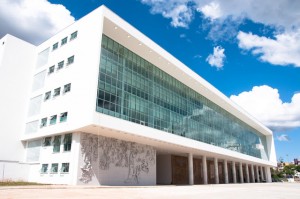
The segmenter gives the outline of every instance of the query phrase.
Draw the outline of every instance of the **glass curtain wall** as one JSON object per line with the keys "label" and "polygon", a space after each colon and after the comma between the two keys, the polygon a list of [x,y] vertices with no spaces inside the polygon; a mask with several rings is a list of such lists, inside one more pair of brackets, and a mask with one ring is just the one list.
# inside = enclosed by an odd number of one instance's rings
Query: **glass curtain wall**
{"label": "glass curtain wall", "polygon": [[264,159],[268,159],[266,153],[266,137],[249,126],[220,107],[185,85],[146,60],[137,55],[105,35],[102,35],[102,44],[98,86],[97,111],[102,113],[171,133],[228,149],[252,156]]}

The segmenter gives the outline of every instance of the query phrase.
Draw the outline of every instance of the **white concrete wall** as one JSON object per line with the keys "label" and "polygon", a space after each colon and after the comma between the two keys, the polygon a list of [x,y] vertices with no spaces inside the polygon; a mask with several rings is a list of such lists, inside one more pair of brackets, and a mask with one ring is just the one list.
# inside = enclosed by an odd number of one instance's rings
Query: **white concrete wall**
{"label": "white concrete wall", "polygon": [[[63,151],[63,134],[61,138],[62,138],[60,148],[60,152],[56,153],[53,152],[53,145],[49,146],[41,146],[40,149],[39,160],[31,165],[29,173],[29,181],[42,183],[61,184],[74,184],[75,179],[77,180],[77,175],[76,175],[78,167],[79,147],[80,147],[79,142],[79,133],[72,133],[72,142],[71,151]],[[69,163],[70,165],[68,173],[64,173],[60,171],[62,163]],[[58,163],[58,173],[51,173],[50,169],[52,163]],[[42,164],[48,164],[48,172],[44,173],[41,173]],[[52,139],[53,141],[53,136]]]}
{"label": "white concrete wall", "polygon": [[107,137],[99,136],[85,133],[81,133],[81,152],[78,174],[78,184],[95,185],[127,185],[125,186],[134,185],[156,185],[156,152],[154,148],[146,145],[143,145],[132,142],[128,142]]}
{"label": "white concrete wall", "polygon": [[1,93],[0,108],[1,112],[0,117],[0,161],[13,161],[20,162],[23,158],[24,146],[20,140],[20,138],[24,130],[28,103],[29,99],[29,89],[31,86],[31,76],[35,58],[35,46],[10,35],[5,35],[0,41],[0,87]]}
{"label": "white concrete wall", "polygon": [[[98,80],[102,32],[102,13],[100,8],[60,32],[39,46],[37,51],[41,52],[45,49],[50,48],[48,62],[42,66],[35,69],[35,74],[45,71],[48,73],[49,67],[55,65],[55,72],[51,74],[47,74],[45,78],[44,86],[40,89],[31,93],[31,98],[39,95],[43,95],[49,91],[53,91],[57,88],[61,87],[61,94],[56,97],[51,96],[51,100],[42,101],[40,113],[27,118],[28,123],[36,120],[40,120],[45,117],[48,118],[53,115],[58,115],[64,112],[68,112],[68,117],[67,122],[61,123],[58,122],[54,125],[49,125],[49,120],[46,127],[42,128],[38,128],[37,132],[31,134],[23,135],[24,140],[57,133],[77,129],[92,123],[93,117],[93,113],[96,109],[96,100]],[[71,91],[65,94],[62,93],[63,86],[71,82]],[[74,62],[66,67],[67,58],[74,55]],[[56,69],[59,62],[65,60],[65,66],[59,70]],[[70,35],[77,30],[77,38],[70,41]],[[68,37],[68,41],[65,45],[60,46],[61,39]],[[59,47],[53,51],[52,47],[55,42],[59,42]]]}
{"label": "white concrete wall", "polygon": [[30,168],[30,165],[28,164],[16,162],[0,162],[0,181],[7,181],[5,180],[11,181],[9,180],[18,181],[28,181],[28,177]]}
{"label": "white concrete wall", "polygon": [[157,163],[156,167],[157,175],[157,184],[161,184],[170,185],[172,182],[172,172],[171,159],[171,155],[167,154],[169,155],[157,155]]}

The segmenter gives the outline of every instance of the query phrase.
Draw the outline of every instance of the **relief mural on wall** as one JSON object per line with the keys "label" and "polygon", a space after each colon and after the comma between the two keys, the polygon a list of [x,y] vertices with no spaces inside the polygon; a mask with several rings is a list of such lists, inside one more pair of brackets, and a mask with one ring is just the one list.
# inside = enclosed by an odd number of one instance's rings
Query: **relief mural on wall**
{"label": "relief mural on wall", "polygon": [[128,168],[128,174],[126,179],[124,179],[124,183],[134,184],[138,184],[140,179],[140,174],[149,172],[150,167],[155,165],[156,155],[155,151],[152,147],[131,142],[128,142],[112,138],[83,133],[81,137],[81,151],[84,165],[81,168],[81,176],[79,180],[85,183],[92,181],[93,171],[92,165],[97,165],[99,168],[99,170],[109,170],[111,166],[126,168]]}

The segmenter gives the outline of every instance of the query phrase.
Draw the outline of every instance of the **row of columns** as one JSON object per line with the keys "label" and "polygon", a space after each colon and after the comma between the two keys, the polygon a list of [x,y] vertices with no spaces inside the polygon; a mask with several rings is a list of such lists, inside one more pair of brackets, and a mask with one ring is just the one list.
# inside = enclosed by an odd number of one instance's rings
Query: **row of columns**
{"label": "row of columns", "polygon": [[[239,181],[240,183],[244,183],[244,176],[245,178],[245,182],[248,183],[253,182],[251,183],[260,182],[260,176],[262,180],[266,180],[267,182],[271,182],[271,178],[270,167],[265,167],[251,164],[250,167],[250,172],[249,169],[249,164],[245,164],[245,173],[244,175],[243,169],[243,165],[240,161],[239,164]],[[188,156],[189,184],[192,185],[194,184],[194,179],[193,158],[193,154],[189,153]],[[202,156],[202,166],[203,184],[208,184],[207,160],[207,156]],[[215,184],[219,184],[219,173],[218,158],[214,158],[214,168],[215,180]],[[228,169],[228,162],[227,160],[223,160],[223,166],[224,172],[223,170],[225,184],[229,184]],[[236,162],[232,161],[231,164],[231,168],[233,180],[233,183],[237,183]]]}

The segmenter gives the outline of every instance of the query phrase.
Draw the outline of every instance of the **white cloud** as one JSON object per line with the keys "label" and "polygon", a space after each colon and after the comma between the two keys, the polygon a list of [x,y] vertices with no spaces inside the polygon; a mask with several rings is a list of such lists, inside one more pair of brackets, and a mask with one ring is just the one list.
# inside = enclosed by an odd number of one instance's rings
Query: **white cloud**
{"label": "white cloud", "polygon": [[206,59],[207,62],[212,66],[217,67],[217,69],[221,69],[222,68],[224,64],[224,60],[226,57],[224,53],[225,49],[220,46],[216,46],[218,47],[214,47],[214,51],[212,55],[211,53]]}
{"label": "white cloud", "polygon": [[291,0],[266,0],[262,1],[252,0],[242,0],[244,1],[236,0],[227,1],[221,0],[209,0],[205,1],[201,0],[193,0],[197,6],[197,11],[201,12],[206,18],[215,19],[225,18],[230,16],[234,18],[241,18],[239,17],[247,18],[251,20],[256,23],[261,23],[266,25],[270,25],[283,27],[288,29],[300,26],[300,16],[299,18],[300,3],[299,1]]}
{"label": "white cloud", "polygon": [[279,136],[277,136],[277,140],[282,141],[289,141],[290,140],[288,136],[289,135],[283,134]]}
{"label": "white cloud", "polygon": [[171,25],[174,27],[182,27],[187,28],[190,22],[192,21],[193,17],[193,10],[192,6],[189,5],[189,1],[187,0],[172,0],[168,1],[160,0],[141,0],[142,3],[146,4],[151,6],[151,12],[154,14],[162,14],[163,17],[171,19]]}
{"label": "white cloud", "polygon": [[275,131],[290,129],[300,127],[300,93],[294,94],[290,102],[282,102],[278,90],[265,85],[262,86],[257,86],[253,87],[251,91],[242,92],[238,96],[234,95],[230,96],[230,99],[239,105],[256,118],[264,124],[270,128]]}
{"label": "white cloud", "polygon": [[0,7],[0,37],[2,37],[6,34],[11,34],[32,43],[37,44],[45,40],[53,35],[63,28],[67,26],[75,21],[74,17],[71,16],[70,11],[66,9],[63,5],[56,4],[52,4],[46,0],[1,0]]}
{"label": "white cloud", "polygon": [[[202,28],[207,29],[208,33],[207,38],[215,42],[222,40],[232,40],[238,34],[239,43],[241,48],[250,49],[252,53],[260,55],[261,60],[272,64],[283,65],[287,65],[291,64],[295,66],[299,66],[300,52],[299,33],[300,35],[300,17],[299,13],[300,7],[300,1],[292,0],[266,0],[262,1],[252,0],[232,0],[228,1],[220,0],[171,0],[167,1],[163,0],[141,0],[141,2],[150,6],[152,13],[161,14],[166,18],[171,18],[171,24],[175,27],[188,27],[197,12],[201,13],[204,18],[209,20],[203,20]],[[246,18],[256,23],[262,24],[268,28],[273,27],[275,39],[271,39],[241,32],[238,31],[239,27],[245,20]]]}
{"label": "white cloud", "polygon": [[169,1],[161,0],[140,0],[141,2],[150,6],[152,13],[161,14],[167,18],[171,18],[174,25],[181,21],[183,23],[174,27],[186,27],[191,21],[195,11],[202,13],[204,17],[213,20],[230,17],[235,19],[246,18],[251,20],[256,23],[261,23],[266,25],[270,25],[278,27],[283,27],[287,29],[292,29],[296,27],[300,27],[300,19],[299,15],[300,5],[300,1],[290,0],[266,0],[258,2],[257,0],[233,0],[229,1],[219,0],[167,0]]}
{"label": "white cloud", "polygon": [[179,37],[182,38],[186,38],[186,35],[184,34],[180,34]]}
{"label": "white cloud", "polygon": [[212,20],[214,20],[220,18],[222,15],[221,11],[220,4],[219,4],[215,2],[210,2],[210,3],[203,6],[197,9],[198,12],[202,12],[204,15],[206,17]]}
{"label": "white cloud", "polygon": [[291,64],[297,67],[300,67],[300,28],[297,32],[285,33],[279,34],[275,36],[275,39],[254,35],[251,33],[245,33],[240,31],[237,36],[238,41],[239,43],[239,47],[242,49],[251,51],[254,55],[258,55],[260,59],[265,62],[268,62],[272,64],[281,65],[286,65]]}

